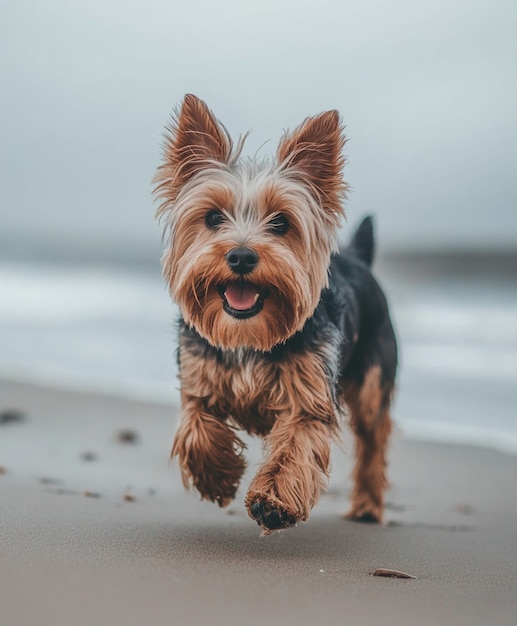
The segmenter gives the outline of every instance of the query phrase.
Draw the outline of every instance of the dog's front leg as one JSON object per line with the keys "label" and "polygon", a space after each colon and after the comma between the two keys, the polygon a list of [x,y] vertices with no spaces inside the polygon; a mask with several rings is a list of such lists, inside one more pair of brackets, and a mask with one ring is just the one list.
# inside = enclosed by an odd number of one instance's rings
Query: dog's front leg
{"label": "dog's front leg", "polygon": [[222,508],[230,503],[235,496],[241,476],[245,468],[245,461],[243,455],[244,444],[236,435],[235,431],[223,420],[210,413],[207,409],[203,399],[183,396],[183,416],[173,444],[171,456],[178,456],[184,484],[187,488],[191,484],[197,489],[203,498],[218,503]]}
{"label": "dog's front leg", "polygon": [[319,499],[320,492],[325,488],[329,470],[331,432],[329,425],[313,418],[296,416],[279,416],[266,440],[268,451],[268,457],[252,482],[246,498],[246,504],[249,514],[264,530],[266,534],[277,529],[286,528],[308,519],[310,511]]}

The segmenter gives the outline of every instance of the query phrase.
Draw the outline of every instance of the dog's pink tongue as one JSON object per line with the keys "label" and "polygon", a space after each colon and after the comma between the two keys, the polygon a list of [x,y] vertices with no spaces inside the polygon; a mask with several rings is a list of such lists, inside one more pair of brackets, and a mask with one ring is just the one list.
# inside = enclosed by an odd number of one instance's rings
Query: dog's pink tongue
{"label": "dog's pink tongue", "polygon": [[255,304],[258,293],[256,287],[250,284],[238,282],[230,282],[226,288],[225,293],[226,300],[231,307],[236,310],[243,310],[250,309]]}

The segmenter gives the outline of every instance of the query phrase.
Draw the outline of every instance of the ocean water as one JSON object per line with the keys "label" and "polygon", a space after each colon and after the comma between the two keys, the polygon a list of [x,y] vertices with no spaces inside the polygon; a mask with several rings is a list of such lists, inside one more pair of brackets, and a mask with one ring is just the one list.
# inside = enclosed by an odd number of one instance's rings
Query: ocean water
{"label": "ocean water", "polygon": [[[176,308],[171,302],[158,269],[137,269],[0,262],[0,378],[49,385],[60,388],[109,393],[156,403],[179,403],[176,360]],[[393,413],[398,426],[407,437],[488,446],[517,454],[517,290],[515,280],[438,275],[408,278],[392,272],[384,280],[400,345],[400,365],[398,386]]]}

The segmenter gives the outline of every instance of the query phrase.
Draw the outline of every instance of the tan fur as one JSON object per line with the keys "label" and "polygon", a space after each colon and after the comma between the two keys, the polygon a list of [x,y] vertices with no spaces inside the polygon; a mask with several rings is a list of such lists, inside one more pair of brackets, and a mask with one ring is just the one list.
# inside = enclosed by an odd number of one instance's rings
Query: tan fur
{"label": "tan fur", "polygon": [[251,485],[246,501],[249,505],[259,493],[261,499],[273,503],[282,501],[286,510],[295,514],[298,519],[307,519],[310,510],[318,499],[329,470],[330,441],[337,428],[335,412],[321,361],[316,355],[303,355],[291,361],[265,365],[264,361],[249,356],[241,369],[216,363],[214,358],[196,358],[180,347],[183,418],[173,446],[172,455],[179,456],[185,484],[192,482],[204,498],[226,505],[234,494],[244,467],[242,442],[238,439],[232,426],[237,425],[250,433],[266,435],[267,458]]}
{"label": "tan fur", "polygon": [[240,479],[245,468],[245,462],[242,453],[244,445],[229,425],[204,411],[201,403],[191,399],[183,401],[183,418],[174,440],[171,456],[178,456],[184,484],[187,488],[191,482],[203,498],[213,501],[224,507],[234,498]]}
{"label": "tan fur", "polygon": [[343,135],[340,125],[339,115],[337,111],[328,111],[317,116],[307,118],[294,132],[285,134],[280,143],[277,154],[280,162],[301,173],[305,184],[310,183],[318,197],[321,204],[334,218],[339,218],[343,213],[342,202],[346,196],[348,188],[341,175],[344,164],[342,153],[346,140]]}
{"label": "tan fur", "polygon": [[[230,158],[233,148],[233,142],[227,131],[215,118],[204,102],[200,100],[191,94],[186,94],[180,113],[176,111],[176,117],[172,118],[166,137],[164,163],[158,170],[155,180],[159,184],[156,190],[157,195],[168,200],[175,198],[181,189],[189,179],[213,161],[218,162],[225,162]],[[159,211],[165,210],[167,206],[163,205]]]}
{"label": "tan fur", "polygon": [[389,411],[391,388],[383,389],[381,383],[381,371],[379,366],[374,366],[367,373],[361,386],[349,384],[343,389],[343,398],[350,410],[350,424],[355,436],[355,464],[353,472],[354,484],[352,494],[352,505],[347,517],[353,519],[382,522],[384,492],[388,485],[386,474],[387,461],[386,456],[388,440],[392,426]]}
{"label": "tan fur", "polygon": [[326,486],[330,460],[330,442],[328,426],[316,420],[298,419],[284,420],[280,418],[276,422],[266,441],[268,448],[268,457],[253,480],[246,497],[245,503],[248,508],[256,501],[264,502],[275,507],[280,507],[297,520],[306,521],[312,508],[318,500],[321,492]]}

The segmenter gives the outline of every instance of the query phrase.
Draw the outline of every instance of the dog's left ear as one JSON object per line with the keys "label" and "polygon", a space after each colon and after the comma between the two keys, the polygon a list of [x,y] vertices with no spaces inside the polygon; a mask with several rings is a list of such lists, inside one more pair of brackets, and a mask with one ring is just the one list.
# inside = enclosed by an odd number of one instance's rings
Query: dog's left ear
{"label": "dog's left ear", "polygon": [[304,182],[308,183],[318,200],[325,210],[336,215],[343,214],[342,203],[346,195],[347,186],[342,176],[342,171],[344,164],[344,158],[342,152],[346,139],[344,135],[339,113],[334,109],[306,119],[300,126],[291,133],[286,133],[281,140],[277,152],[278,161],[282,168],[292,175],[298,175]]}
{"label": "dog's left ear", "polygon": [[164,162],[159,168],[153,182],[159,183],[155,191],[161,197],[174,201],[180,189],[196,174],[208,167],[227,162],[231,154],[233,145],[230,137],[223,125],[219,123],[204,101],[191,94],[186,94],[180,109],[175,111],[170,124],[166,131],[164,151]]}

